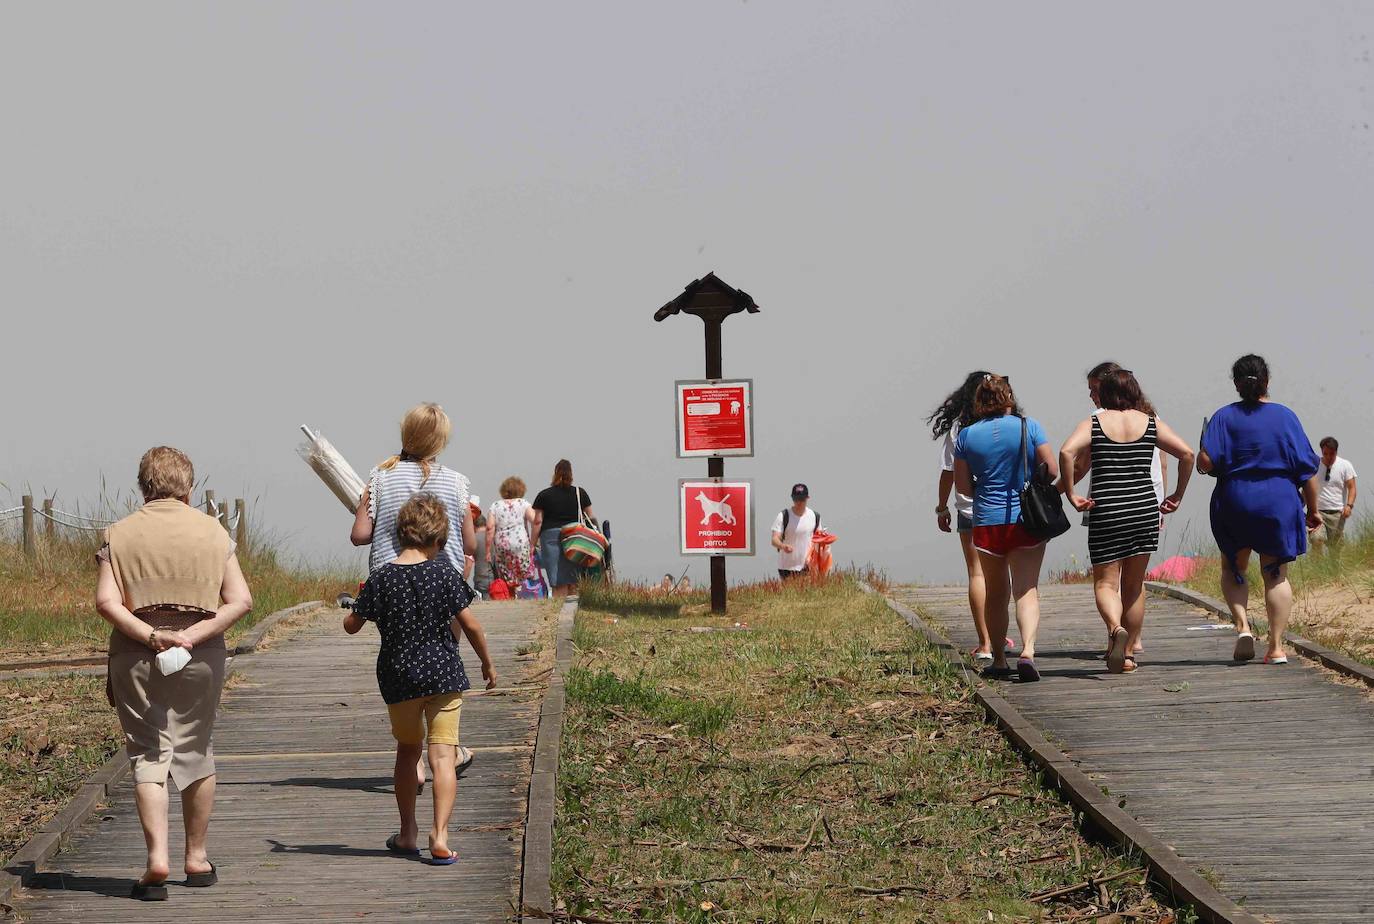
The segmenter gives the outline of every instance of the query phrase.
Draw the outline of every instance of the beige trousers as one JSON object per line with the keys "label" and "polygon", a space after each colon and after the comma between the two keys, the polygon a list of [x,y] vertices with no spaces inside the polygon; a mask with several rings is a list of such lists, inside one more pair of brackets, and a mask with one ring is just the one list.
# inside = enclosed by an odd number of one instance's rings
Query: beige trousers
{"label": "beige trousers", "polygon": [[[165,784],[169,773],[179,790],[215,773],[212,742],[213,725],[225,677],[227,654],[222,635],[193,647],[189,664],[174,674],[164,675],[156,668],[154,651],[116,632],[112,635],[109,666],[109,692],[122,728],[135,782]],[[139,614],[142,619],[159,628],[180,629],[204,617],[191,614],[162,611]]]}

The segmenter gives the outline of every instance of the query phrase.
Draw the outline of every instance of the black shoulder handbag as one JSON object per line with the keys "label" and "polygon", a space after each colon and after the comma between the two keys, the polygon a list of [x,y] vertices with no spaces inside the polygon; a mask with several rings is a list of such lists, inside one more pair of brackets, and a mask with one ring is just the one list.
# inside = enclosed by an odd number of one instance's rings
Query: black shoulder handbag
{"label": "black shoulder handbag", "polygon": [[1019,523],[1035,538],[1047,540],[1057,537],[1070,530],[1071,524],[1064,511],[1062,494],[1052,482],[1046,463],[1038,463],[1032,473],[1027,434],[1027,423],[1024,416],[1021,420],[1021,451],[1024,481],[1020,496],[1021,509]]}

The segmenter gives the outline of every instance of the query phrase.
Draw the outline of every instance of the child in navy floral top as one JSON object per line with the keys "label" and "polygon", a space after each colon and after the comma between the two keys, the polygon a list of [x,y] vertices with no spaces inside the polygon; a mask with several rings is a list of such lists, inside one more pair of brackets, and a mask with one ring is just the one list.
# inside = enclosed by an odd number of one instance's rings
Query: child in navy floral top
{"label": "child in navy floral top", "polygon": [[496,676],[486,646],[483,630],[468,608],[476,595],[441,552],[448,538],[448,516],[444,505],[430,494],[416,494],[398,512],[396,527],[401,555],[372,573],[343,624],[346,631],[354,635],[368,620],[376,623],[382,640],[375,671],[397,744],[394,775],[401,830],[386,841],[389,851],[403,856],[419,856],[415,800],[418,784],[417,765],[427,738],[430,764],[433,769],[434,823],[429,836],[430,864],[451,865],[458,856],[447,847],[447,829],[456,795],[456,756],[463,691],[470,687],[458,650],[455,629],[461,629],[481,661],[487,690],[496,687]]}

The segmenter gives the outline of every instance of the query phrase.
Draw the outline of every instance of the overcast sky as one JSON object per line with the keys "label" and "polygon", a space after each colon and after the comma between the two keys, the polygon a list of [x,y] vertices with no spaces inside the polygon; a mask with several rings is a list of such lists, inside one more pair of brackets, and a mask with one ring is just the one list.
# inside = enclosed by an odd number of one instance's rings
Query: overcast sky
{"label": "overcast sky", "polygon": [[[354,561],[347,513],[294,453],[301,422],[321,428],[362,472],[398,448],[398,419],[416,401],[439,400],[455,419],[455,438],[443,458],[490,500],[502,476],[518,472],[537,490],[563,455],[613,526],[621,572],[646,578],[685,566],[675,547],[677,477],[704,475],[705,463],[674,459],[672,381],[703,374],[701,324],[684,316],[653,324],[652,312],[708,269],[754,295],[763,311],[726,323],[724,372],[756,379],[757,458],[727,462],[726,473],[756,480],[760,545],[793,480],[807,480],[843,561],[874,562],[899,579],[951,579],[963,574],[956,540],[934,530],[937,452],[922,419],[972,367],[1003,371],[1057,444],[1089,410],[1081,373],[1106,357],[1133,368],[1167,420],[1192,440],[1204,414],[1233,399],[1227,367],[1251,349],[1270,358],[1275,398],[1296,409],[1314,441],[1332,432],[1358,469],[1374,471],[1370,314],[1374,212],[1374,7],[1357,3],[955,4],[736,1],[715,3],[381,4],[9,4],[0,38],[0,296],[4,391],[0,483],[89,503],[102,484],[131,488],[139,454],[158,442],[184,447],[218,494],[257,498],[256,516],[311,560]],[[1167,548],[1206,541],[1208,479],[1200,479],[1171,524]],[[1086,557],[1084,529],[1054,542],[1049,565]],[[772,554],[731,561],[732,579],[771,574]]]}

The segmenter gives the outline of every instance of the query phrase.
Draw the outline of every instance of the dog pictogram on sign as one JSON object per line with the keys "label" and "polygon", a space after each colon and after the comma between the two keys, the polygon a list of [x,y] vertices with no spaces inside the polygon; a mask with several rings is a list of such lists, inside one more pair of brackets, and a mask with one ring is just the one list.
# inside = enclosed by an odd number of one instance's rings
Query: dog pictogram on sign
{"label": "dog pictogram on sign", "polygon": [[753,528],[752,482],[745,480],[726,481],[721,479],[685,480],[679,481],[680,550],[682,554],[728,555],[754,555]]}

